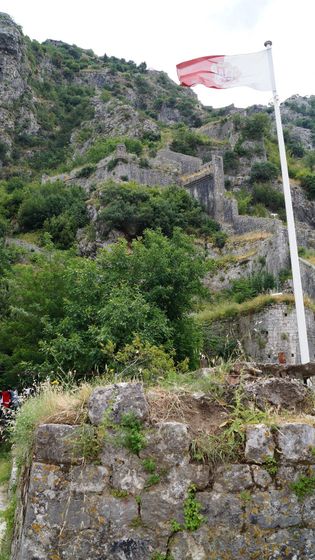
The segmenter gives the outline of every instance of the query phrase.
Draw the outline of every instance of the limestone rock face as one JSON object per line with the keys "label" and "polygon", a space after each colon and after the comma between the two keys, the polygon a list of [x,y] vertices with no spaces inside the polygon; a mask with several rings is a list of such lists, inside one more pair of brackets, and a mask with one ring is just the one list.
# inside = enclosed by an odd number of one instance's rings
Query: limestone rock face
{"label": "limestone rock face", "polygon": [[89,416],[91,423],[97,425],[101,423],[105,414],[109,415],[110,420],[117,424],[121,421],[124,414],[129,413],[133,414],[137,418],[144,421],[148,415],[148,405],[145,398],[142,384],[138,383],[119,383],[106,387],[99,387],[94,390],[89,401],[88,410],[89,408]]}
{"label": "limestone rock face", "polygon": [[[0,13],[0,56],[1,60],[0,73],[0,138],[7,146],[9,151],[12,144],[12,136],[17,122],[22,126],[26,132],[30,129],[37,130],[38,126],[33,112],[32,97],[31,91],[27,83],[27,79],[29,72],[29,67],[25,55],[25,46],[22,33],[20,29],[7,14]],[[21,100],[26,93],[30,99],[27,109],[23,102],[16,104],[17,100]]]}

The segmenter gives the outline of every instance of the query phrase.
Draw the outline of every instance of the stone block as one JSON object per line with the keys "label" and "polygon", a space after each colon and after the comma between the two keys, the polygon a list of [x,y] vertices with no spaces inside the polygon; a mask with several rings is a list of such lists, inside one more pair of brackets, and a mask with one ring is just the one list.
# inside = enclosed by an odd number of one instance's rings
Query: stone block
{"label": "stone block", "polygon": [[262,529],[283,528],[293,526],[297,526],[302,523],[302,517],[301,506],[296,496],[287,489],[281,490],[270,489],[269,492],[259,492],[253,493],[250,501],[247,505],[247,520],[249,524],[256,525]]}
{"label": "stone block", "polygon": [[98,498],[96,505],[98,517],[99,516],[104,519],[105,523],[109,521],[111,533],[122,535],[129,531],[133,520],[138,517],[138,505],[134,497],[128,496],[120,498],[104,494]]}
{"label": "stone block", "polygon": [[315,529],[315,495],[311,495],[304,498],[302,508],[302,515],[304,524],[308,527]]}
{"label": "stone block", "polygon": [[175,534],[171,540],[169,546],[171,558],[174,560],[208,560],[209,557],[207,553],[207,541],[209,540],[207,528],[202,527],[194,532],[185,531]]}
{"label": "stone block", "polygon": [[165,468],[170,468],[188,463],[190,458],[189,455],[190,439],[187,426],[185,424],[173,421],[174,422],[162,422],[156,425],[156,429],[147,435],[147,444],[145,448],[140,451],[140,459],[152,458],[160,465]]}
{"label": "stone block", "polygon": [[157,531],[159,535],[169,535],[171,532],[171,520],[175,520],[182,525],[184,521],[183,508],[183,499],[176,499],[171,495],[169,485],[159,485],[159,487],[150,489],[142,495],[141,506],[141,518],[145,526],[146,527],[151,529]]}
{"label": "stone block", "polygon": [[80,452],[78,445],[79,432],[80,428],[76,426],[60,424],[43,424],[37,428],[35,436],[35,444],[34,457],[36,461],[52,464],[77,463],[81,461]]}
{"label": "stone block", "polygon": [[272,479],[269,473],[264,469],[254,464],[251,468],[254,482],[257,486],[263,489],[265,489],[272,483]]}
{"label": "stone block", "polygon": [[246,438],[245,457],[247,461],[262,464],[265,462],[268,457],[273,457],[275,448],[275,444],[273,438],[270,428],[262,424],[256,424],[258,425],[249,426],[246,431]]}
{"label": "stone block", "polygon": [[222,526],[235,529],[238,528],[240,529],[243,523],[243,503],[239,496],[232,494],[228,494],[212,492],[197,492],[196,497],[197,501],[202,504],[201,513],[205,518],[205,522],[211,527],[215,527]]}
{"label": "stone block", "polygon": [[315,463],[315,456],[314,452],[315,448],[315,428],[307,424],[297,423],[288,423],[279,427],[278,434],[278,447],[281,457],[284,462],[294,463],[301,462]]}
{"label": "stone block", "polygon": [[97,425],[101,424],[106,414],[108,414],[111,421],[117,424],[121,422],[123,416],[128,413],[132,414],[137,418],[142,421],[146,419],[148,415],[148,404],[145,397],[143,387],[141,383],[119,383],[104,387],[99,387],[94,390],[90,398],[88,405],[88,412],[91,423]]}
{"label": "stone block", "polygon": [[239,492],[249,488],[253,487],[253,482],[249,465],[235,464],[231,465],[225,465],[221,467],[217,468],[214,477],[214,484],[213,488],[214,492]]}

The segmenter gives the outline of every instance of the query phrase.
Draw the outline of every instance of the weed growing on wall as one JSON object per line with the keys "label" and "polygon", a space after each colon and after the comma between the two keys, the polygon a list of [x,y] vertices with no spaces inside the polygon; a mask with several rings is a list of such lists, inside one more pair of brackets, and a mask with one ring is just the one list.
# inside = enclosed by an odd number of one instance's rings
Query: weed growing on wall
{"label": "weed growing on wall", "polygon": [[201,525],[204,519],[200,512],[202,506],[196,499],[196,489],[195,485],[191,485],[188,490],[188,495],[184,502],[184,521],[185,519],[184,527],[186,530],[193,531],[197,530]]}
{"label": "weed growing on wall", "polygon": [[305,498],[309,495],[312,495],[315,491],[315,477],[313,476],[309,476],[301,475],[296,482],[290,483],[290,487],[295,493],[299,499],[299,500],[303,500]]}
{"label": "weed growing on wall", "polygon": [[146,443],[146,439],[144,434],[142,425],[139,419],[132,413],[128,413],[123,415],[118,429],[117,439],[121,444],[132,452],[138,454],[145,447]]}

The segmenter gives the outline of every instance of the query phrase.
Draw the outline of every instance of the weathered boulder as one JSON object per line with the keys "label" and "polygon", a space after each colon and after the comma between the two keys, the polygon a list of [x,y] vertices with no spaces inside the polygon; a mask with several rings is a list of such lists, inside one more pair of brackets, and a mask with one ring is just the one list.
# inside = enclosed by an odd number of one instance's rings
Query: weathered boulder
{"label": "weathered boulder", "polygon": [[280,425],[278,432],[278,448],[283,460],[290,463],[305,461],[309,463],[315,463],[315,428],[312,426],[307,424],[291,423]]}
{"label": "weathered boulder", "polygon": [[273,457],[275,448],[275,444],[270,428],[262,424],[258,424],[253,426],[248,427],[246,433],[246,439],[245,456],[247,461],[256,463],[261,464],[265,462],[268,457]]}
{"label": "weathered boulder", "polygon": [[257,405],[262,408],[269,404],[278,407],[289,409],[301,409],[309,406],[309,389],[300,381],[292,379],[270,378],[265,379],[264,378],[245,383],[244,388],[245,395],[252,401],[256,402]]}
{"label": "weathered boulder", "polygon": [[106,415],[110,421],[118,425],[125,414],[133,414],[138,420],[145,420],[148,415],[148,404],[145,397],[143,387],[141,383],[118,383],[105,387],[98,387],[93,391],[88,404],[88,410],[89,418],[92,424],[97,425],[101,424]]}

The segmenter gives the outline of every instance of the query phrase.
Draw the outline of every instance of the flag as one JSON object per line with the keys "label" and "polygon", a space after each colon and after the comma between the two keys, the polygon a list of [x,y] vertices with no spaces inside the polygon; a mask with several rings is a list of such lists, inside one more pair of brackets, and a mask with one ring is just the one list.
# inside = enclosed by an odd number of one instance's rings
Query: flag
{"label": "flag", "polygon": [[183,62],[177,65],[177,73],[181,85],[191,87],[200,84],[210,88],[222,89],[242,86],[246,86],[263,91],[272,89],[267,50],[254,53],[235,55],[225,55],[207,56]]}

